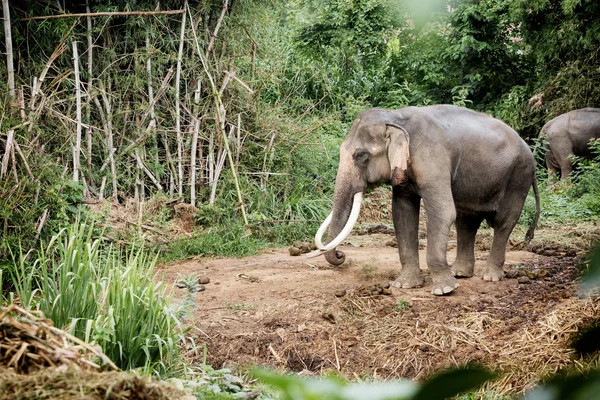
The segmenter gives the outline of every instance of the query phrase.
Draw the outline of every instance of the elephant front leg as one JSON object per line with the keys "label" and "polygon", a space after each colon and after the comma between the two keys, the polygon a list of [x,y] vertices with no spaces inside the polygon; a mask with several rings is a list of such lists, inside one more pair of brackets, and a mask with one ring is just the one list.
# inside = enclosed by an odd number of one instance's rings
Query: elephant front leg
{"label": "elephant front leg", "polygon": [[408,288],[423,287],[424,282],[423,274],[419,265],[418,242],[418,230],[420,203],[420,196],[403,193],[399,187],[393,187],[392,211],[394,226],[398,244],[399,255],[402,267],[401,273],[396,280],[392,282],[392,286],[405,289]]}
{"label": "elephant front leg", "polygon": [[434,191],[427,197],[423,195],[424,204],[427,217],[427,263],[431,274],[433,285],[432,290],[432,294],[437,295],[444,295],[450,293],[459,286],[458,282],[452,273],[447,261],[446,253],[447,249],[449,231],[456,218],[456,211],[449,187],[447,191],[439,189]]}

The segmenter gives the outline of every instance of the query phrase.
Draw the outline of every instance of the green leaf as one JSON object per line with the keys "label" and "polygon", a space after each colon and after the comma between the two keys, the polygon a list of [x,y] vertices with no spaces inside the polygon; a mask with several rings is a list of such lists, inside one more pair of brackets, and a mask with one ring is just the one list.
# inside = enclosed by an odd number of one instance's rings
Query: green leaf
{"label": "green leaf", "polygon": [[427,381],[414,398],[416,400],[428,400],[445,399],[459,394],[468,390],[477,389],[488,380],[493,379],[496,375],[490,371],[477,367],[467,367],[445,371]]}

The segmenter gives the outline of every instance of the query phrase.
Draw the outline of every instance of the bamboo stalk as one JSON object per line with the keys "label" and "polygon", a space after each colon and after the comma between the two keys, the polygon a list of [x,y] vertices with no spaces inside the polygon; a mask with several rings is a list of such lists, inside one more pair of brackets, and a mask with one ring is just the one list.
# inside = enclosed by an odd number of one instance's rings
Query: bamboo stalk
{"label": "bamboo stalk", "polygon": [[210,38],[206,53],[207,55],[211,52],[214,45],[215,39],[218,34],[221,25],[225,15],[228,9],[228,0],[224,0],[224,4],[216,25],[214,30]]}
{"label": "bamboo stalk", "polygon": [[[92,148],[93,144],[92,139],[92,133],[93,133],[90,122],[91,122],[91,103],[90,98],[92,90],[93,62],[93,52],[92,29],[92,20],[89,15],[87,18],[87,33],[88,55],[87,69],[88,75],[87,88],[87,93],[86,122],[88,125],[86,129],[87,147],[87,184],[94,188],[91,172],[92,172]],[[89,0],[86,0],[86,12],[90,14]]]}
{"label": "bamboo stalk", "polygon": [[[193,24],[191,24],[192,30],[194,37],[196,48],[204,70],[207,75],[212,90],[216,108],[217,123],[216,124],[222,136],[225,147],[225,151],[230,165],[239,203],[241,210],[245,225],[248,225],[248,221],[242,196],[237,171],[233,162],[232,155],[230,150],[229,141],[225,132],[224,133],[225,121],[225,109],[211,73],[208,68],[205,58],[200,47],[198,38]],[[190,6],[187,6],[187,12],[191,14]],[[227,4],[227,0],[225,0],[225,4]]]}
{"label": "bamboo stalk", "polygon": [[5,153],[4,153],[0,169],[0,177],[3,177],[6,173],[8,169],[8,165],[10,160],[11,153],[13,145],[14,135],[14,129],[10,129],[7,134],[7,137],[5,147]]}
{"label": "bamboo stalk", "polygon": [[[145,36],[147,58],[146,65],[146,70],[148,82],[148,93],[150,116],[149,128],[150,132],[149,134],[156,138],[156,120],[154,103],[154,99],[152,77],[152,64],[150,42],[150,37],[149,32],[150,31],[146,30],[146,38]],[[156,151],[158,157],[158,151]],[[155,164],[158,165],[158,162]],[[155,139],[155,143],[157,142]],[[155,173],[157,172],[155,169]]]}
{"label": "bamboo stalk", "polygon": [[120,16],[137,16],[160,15],[167,15],[180,14],[185,13],[185,8],[180,10],[151,11],[135,11],[113,12],[101,12],[89,13],[91,12],[81,13],[68,14],[50,15],[22,18],[17,20],[18,21],[45,20],[50,19],[69,18],[90,17],[102,17],[109,16],[107,17]]}
{"label": "bamboo stalk", "polygon": [[25,104],[24,91],[23,86],[20,86],[18,93],[18,102],[21,120],[24,121],[26,120],[26,111]]}
{"label": "bamboo stalk", "polygon": [[139,151],[136,149],[135,153],[134,151],[134,156],[137,161],[138,166],[150,179],[159,191],[163,191],[162,185],[161,185],[144,163],[139,154]]}
{"label": "bamboo stalk", "polygon": [[21,150],[16,139],[13,138],[13,142],[15,149],[21,158],[28,174],[31,180],[35,180],[35,178],[33,174],[25,156]]}
{"label": "bamboo stalk", "polygon": [[[180,100],[180,84],[183,52],[185,35],[186,14],[185,11],[182,15],[179,46],[177,60],[177,65],[175,83],[175,97],[176,127],[177,153],[178,191],[178,196],[183,196],[183,139],[181,129]],[[187,0],[184,3],[184,9],[188,7]]]}
{"label": "bamboo stalk", "polygon": [[11,103],[15,101],[16,96],[15,87],[14,67],[13,54],[12,41],[11,24],[10,17],[9,0],[3,0],[4,33],[5,37],[6,58],[7,62],[8,85],[9,91],[9,95]]}
{"label": "bamboo stalk", "polygon": [[73,181],[79,182],[80,164],[81,145],[82,133],[82,127],[81,123],[82,113],[80,79],[79,62],[79,58],[77,46],[77,42],[73,40],[72,44],[73,54],[75,86],[76,104],[76,132],[75,145],[73,149]]}
{"label": "bamboo stalk", "polygon": [[103,86],[102,81],[99,80],[100,92],[104,106],[102,106],[96,96],[94,100],[99,110],[100,115],[103,120],[106,134],[106,144],[108,152],[108,160],[112,177],[111,181],[113,190],[112,197],[116,198],[118,191],[118,186],[117,182],[115,158],[114,156],[116,149],[114,146],[114,138],[112,120],[112,110],[110,101]]}
{"label": "bamboo stalk", "polygon": [[192,139],[191,149],[190,166],[190,204],[195,207],[196,195],[196,164],[197,146],[199,133],[200,121],[198,117],[198,110],[200,98],[201,82],[199,78],[197,85],[194,95],[194,116],[193,120],[194,124]]}

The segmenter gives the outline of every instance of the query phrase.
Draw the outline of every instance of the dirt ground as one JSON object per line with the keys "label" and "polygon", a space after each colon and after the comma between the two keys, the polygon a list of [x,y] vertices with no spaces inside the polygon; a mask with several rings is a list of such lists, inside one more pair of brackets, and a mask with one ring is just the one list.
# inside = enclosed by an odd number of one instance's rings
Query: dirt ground
{"label": "dirt ground", "polygon": [[[188,357],[202,361],[202,351],[195,355],[194,350],[204,343],[207,347],[208,363],[216,368],[261,365],[308,375],[333,371],[352,379],[424,378],[445,367],[473,362],[501,371],[503,377],[489,386],[497,394],[514,394],[529,388],[546,375],[568,365],[584,368],[592,361],[574,355],[568,345],[574,334],[590,319],[600,317],[600,301],[577,297],[577,286],[581,250],[563,245],[573,233],[568,227],[547,227],[537,231],[537,239],[528,250],[512,240],[506,257],[505,272],[513,278],[493,283],[484,281],[479,277],[488,255],[491,231],[485,230],[478,235],[475,277],[460,280],[460,286],[449,296],[437,297],[432,295],[425,260],[425,238],[421,233],[421,267],[427,275],[424,288],[381,290],[399,274],[400,265],[389,229],[373,229],[356,232],[339,248],[346,253],[346,261],[341,267],[332,267],[322,257],[307,259],[305,255],[291,256],[288,249],[272,249],[255,256],[239,259],[197,258],[161,266],[164,279],[173,284],[185,277],[206,277],[210,279],[204,290],[194,294],[197,307],[193,314],[191,335],[196,343],[188,349]],[[455,239],[451,237],[448,255],[449,262],[455,257]],[[175,288],[177,298],[186,296],[186,288]],[[590,232],[576,236],[600,234],[600,229],[592,227]],[[515,232],[512,237],[523,237],[523,233]]]}

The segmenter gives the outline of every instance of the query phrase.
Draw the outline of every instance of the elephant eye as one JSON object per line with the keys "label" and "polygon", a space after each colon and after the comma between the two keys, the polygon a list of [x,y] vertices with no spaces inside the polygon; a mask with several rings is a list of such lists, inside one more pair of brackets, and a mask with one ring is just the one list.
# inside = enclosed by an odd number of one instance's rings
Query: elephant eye
{"label": "elephant eye", "polygon": [[354,159],[359,162],[365,162],[370,158],[370,154],[367,150],[363,149],[357,149],[354,154]]}

